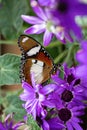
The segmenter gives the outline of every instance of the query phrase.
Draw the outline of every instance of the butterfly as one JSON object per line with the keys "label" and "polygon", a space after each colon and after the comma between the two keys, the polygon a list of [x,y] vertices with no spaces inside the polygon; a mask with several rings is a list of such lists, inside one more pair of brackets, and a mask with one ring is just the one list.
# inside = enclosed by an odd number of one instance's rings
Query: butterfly
{"label": "butterfly", "polygon": [[50,77],[52,75],[56,73],[57,67],[54,63],[52,59],[48,53],[42,45],[37,41],[31,37],[24,34],[22,36],[21,34],[19,38],[18,39],[18,44],[22,53],[21,61],[21,65],[20,74],[21,80],[23,80],[28,83],[32,85],[31,80],[31,74],[34,73],[34,77],[36,84],[41,84],[47,81]]}

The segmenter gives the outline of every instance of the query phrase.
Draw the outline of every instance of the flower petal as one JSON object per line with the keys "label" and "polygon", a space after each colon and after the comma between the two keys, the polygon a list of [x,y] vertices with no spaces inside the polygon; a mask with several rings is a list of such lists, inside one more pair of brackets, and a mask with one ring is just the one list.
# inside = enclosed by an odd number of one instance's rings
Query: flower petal
{"label": "flower petal", "polygon": [[74,129],[75,128],[77,130],[83,130],[78,123],[76,123],[72,121],[72,125]]}
{"label": "flower petal", "polygon": [[49,108],[54,108],[55,106],[55,102],[52,102],[49,100],[50,101],[46,100],[42,103]]}
{"label": "flower petal", "polygon": [[43,21],[37,17],[33,16],[21,15],[21,18],[26,22],[30,24],[39,24],[43,23]]}
{"label": "flower petal", "polygon": [[67,129],[69,130],[73,130],[73,128],[70,122],[66,122]]}
{"label": "flower petal", "polygon": [[77,15],[87,15],[87,4],[85,4],[81,2],[80,1],[77,5],[75,10],[77,10],[73,12]]}
{"label": "flower petal", "polygon": [[57,87],[57,85],[55,84],[48,84],[50,85],[46,85],[46,86],[42,88],[40,92],[44,94],[45,95],[50,93],[54,91]]}
{"label": "flower petal", "polygon": [[34,25],[25,30],[24,33],[29,34],[39,34],[45,31],[45,25],[41,24],[40,25],[38,24],[36,25]]}
{"label": "flower petal", "polygon": [[[80,123],[81,119],[77,118],[78,117],[73,117],[72,120],[72,122]],[[81,115],[80,114],[80,116],[81,116]]]}
{"label": "flower petal", "polygon": [[51,0],[44,0],[46,1],[42,0],[38,0],[38,2],[39,2],[41,6],[49,6],[49,5],[51,2]]}
{"label": "flower petal", "polygon": [[73,41],[74,43],[74,41],[70,34],[66,31],[65,32],[65,38],[72,43]]}
{"label": "flower petal", "polygon": [[72,20],[70,20],[70,25],[69,25],[74,34],[74,37],[75,35],[78,41],[82,39],[82,32],[80,27]]}
{"label": "flower petal", "polygon": [[30,86],[31,85],[26,82],[23,82],[22,85],[23,89],[27,91],[28,92],[33,91],[33,88]]}
{"label": "flower petal", "polygon": [[87,64],[87,60],[85,60],[87,56],[87,40],[85,40],[81,42],[81,48],[83,48],[79,50],[76,55],[76,59],[81,63],[83,64]]}
{"label": "flower petal", "polygon": [[76,69],[76,76],[81,79],[82,84],[85,86],[86,86],[87,82],[87,72],[86,74],[87,70],[87,65],[80,65],[82,66],[78,66]]}
{"label": "flower petal", "polygon": [[34,106],[31,104],[35,104],[33,102],[37,101],[33,99],[29,99],[31,100],[27,100],[27,102],[26,102],[24,107],[26,108],[24,109],[27,109],[32,106]]}
{"label": "flower petal", "polygon": [[57,39],[64,43],[66,43],[65,36],[63,37],[61,37],[60,33],[56,33],[55,35]]}
{"label": "flower petal", "polygon": [[49,130],[50,128],[49,127],[49,123],[48,125],[47,121],[43,120],[42,127],[43,130]]}
{"label": "flower petal", "polygon": [[21,93],[20,98],[21,100],[26,101],[30,100],[34,98],[34,93],[33,92],[29,92],[28,95],[26,92],[22,94]]}
{"label": "flower petal", "polygon": [[34,73],[31,73],[31,77],[32,85],[35,89],[36,85],[34,77]]}
{"label": "flower petal", "polygon": [[1,130],[5,130],[5,126],[4,128],[3,123],[0,122],[0,128]]}
{"label": "flower petal", "polygon": [[45,42],[43,43],[45,47],[46,46],[50,43],[53,36],[53,33],[52,33],[47,30],[46,30],[44,34],[43,40]]}
{"label": "flower petal", "polygon": [[13,127],[12,126],[13,130],[15,130],[19,127],[25,124],[24,122],[20,122],[16,123]]}
{"label": "flower petal", "polygon": [[47,19],[47,18],[44,11],[43,11],[41,7],[40,9],[40,7],[36,1],[37,0],[31,0],[31,5],[34,11],[37,15],[39,17],[43,20],[46,21]]}
{"label": "flower petal", "polygon": [[59,119],[55,117],[50,119],[49,118],[48,122],[50,126],[50,130],[63,130],[65,127],[63,123],[61,123],[63,122],[59,120]]}

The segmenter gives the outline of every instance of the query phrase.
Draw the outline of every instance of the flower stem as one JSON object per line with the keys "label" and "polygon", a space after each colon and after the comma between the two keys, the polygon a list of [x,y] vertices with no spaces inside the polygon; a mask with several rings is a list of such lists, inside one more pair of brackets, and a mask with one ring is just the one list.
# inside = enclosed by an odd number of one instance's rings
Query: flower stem
{"label": "flower stem", "polygon": [[0,40],[0,44],[16,44],[17,42],[17,41],[5,40]]}

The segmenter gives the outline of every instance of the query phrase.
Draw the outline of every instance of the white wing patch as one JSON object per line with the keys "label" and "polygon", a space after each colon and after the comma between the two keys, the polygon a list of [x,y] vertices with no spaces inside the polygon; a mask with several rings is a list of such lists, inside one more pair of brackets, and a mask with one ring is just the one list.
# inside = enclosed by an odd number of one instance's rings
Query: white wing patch
{"label": "white wing patch", "polygon": [[23,38],[22,41],[23,43],[27,41],[29,38],[27,37]]}
{"label": "white wing patch", "polygon": [[34,73],[35,81],[35,82],[39,84],[39,82],[40,84],[43,79],[43,74],[42,76],[43,72],[43,68],[44,62],[40,61],[35,62],[37,61],[36,60],[32,60],[32,65],[30,69],[30,73]]}
{"label": "white wing patch", "polygon": [[28,56],[32,56],[38,53],[41,48],[40,44],[39,46],[37,46],[28,51],[27,54]]}

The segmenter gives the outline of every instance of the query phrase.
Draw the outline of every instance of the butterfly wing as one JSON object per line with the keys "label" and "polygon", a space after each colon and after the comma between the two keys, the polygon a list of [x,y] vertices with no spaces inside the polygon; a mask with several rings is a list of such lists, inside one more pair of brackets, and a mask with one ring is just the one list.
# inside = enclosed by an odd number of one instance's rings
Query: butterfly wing
{"label": "butterfly wing", "polygon": [[23,80],[29,83],[30,85],[31,83],[31,74],[33,71],[34,75],[35,81],[38,85],[39,84],[43,83],[50,78],[51,72],[53,70],[54,66],[53,62],[51,58],[47,52],[45,51],[44,47],[41,46],[40,43],[39,43],[35,40],[29,36],[23,35],[21,35],[18,40],[18,43],[20,48],[22,52],[21,65],[21,76],[22,80]]}

